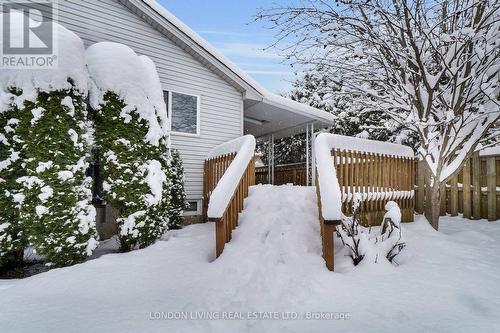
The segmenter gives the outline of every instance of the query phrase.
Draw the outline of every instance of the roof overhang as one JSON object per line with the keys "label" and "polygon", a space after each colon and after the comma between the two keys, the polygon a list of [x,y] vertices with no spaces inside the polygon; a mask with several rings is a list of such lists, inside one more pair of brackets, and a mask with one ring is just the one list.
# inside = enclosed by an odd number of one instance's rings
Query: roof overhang
{"label": "roof overhang", "polygon": [[315,128],[324,128],[332,125],[334,118],[331,114],[277,95],[272,94],[265,97],[262,102],[254,103],[245,102],[244,117],[244,124],[245,134],[251,134],[258,138],[272,135],[276,138],[289,136],[304,133],[308,124],[314,124]]}

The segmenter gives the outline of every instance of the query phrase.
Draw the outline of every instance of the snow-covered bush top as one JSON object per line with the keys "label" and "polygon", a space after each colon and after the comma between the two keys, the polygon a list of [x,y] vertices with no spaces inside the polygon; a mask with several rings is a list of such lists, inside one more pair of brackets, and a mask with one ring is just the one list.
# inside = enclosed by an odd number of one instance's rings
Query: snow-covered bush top
{"label": "snow-covered bush top", "polygon": [[256,144],[255,139],[252,135],[245,135],[217,146],[211,151],[207,158],[211,158],[236,152],[237,154],[211,194],[207,213],[209,218],[221,218],[230,200],[238,185],[239,181],[244,173],[248,164],[252,158],[254,154]]}
{"label": "snow-covered bush top", "polygon": [[[85,51],[83,42],[78,36],[61,25],[54,23],[53,27],[58,51],[57,66],[51,69],[12,69],[2,68],[0,79],[0,87],[4,93],[1,94],[0,103],[0,112],[8,108],[11,102],[9,94],[5,94],[7,88],[12,87],[22,87],[22,94],[15,97],[14,101],[18,108],[22,108],[25,100],[35,101],[37,96],[37,90],[46,92],[56,90],[75,89],[82,93],[86,93],[87,89],[87,74],[85,70]],[[23,43],[24,34],[22,29],[12,29],[11,34],[11,38],[19,43]],[[12,12],[10,18],[18,26],[23,26],[23,18],[23,13]],[[30,26],[37,23],[29,19]],[[71,77],[71,82],[67,80]]]}
{"label": "snow-covered bush top", "polygon": [[321,133],[316,138],[314,143],[315,147],[316,166],[318,171],[318,179],[319,183],[323,218],[327,220],[341,220],[343,216],[341,209],[342,195],[336,173],[334,161],[331,155],[331,151],[333,148],[353,150],[363,152],[405,157],[414,157],[414,153],[411,148],[403,145],[338,135],[326,133]]}
{"label": "snow-covered bush top", "polygon": [[127,122],[132,120],[130,113],[135,111],[139,116],[139,120],[145,120],[149,126],[145,141],[157,146],[162,138],[168,134],[168,119],[166,107],[162,94],[161,84],[154,64],[147,56],[138,56],[132,49],[125,45],[111,42],[103,42],[94,44],[87,49],[86,54],[88,71],[92,79],[90,83],[90,104],[94,109],[99,110],[104,101],[105,92],[111,91],[115,93],[123,100],[127,107],[119,114]]}

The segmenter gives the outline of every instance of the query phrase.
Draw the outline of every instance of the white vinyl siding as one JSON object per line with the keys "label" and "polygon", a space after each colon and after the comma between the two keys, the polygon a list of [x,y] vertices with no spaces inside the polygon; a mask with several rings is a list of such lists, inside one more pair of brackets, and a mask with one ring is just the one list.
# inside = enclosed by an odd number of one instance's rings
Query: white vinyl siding
{"label": "white vinyl siding", "polygon": [[242,135],[243,131],[243,99],[242,94],[220,77],[205,67],[197,60],[120,3],[115,0],[67,0],[59,2],[59,22],[82,38],[87,46],[99,41],[110,41],[126,44],[139,54],[148,56],[155,62],[164,90],[184,93],[199,96],[200,109],[199,126],[199,136],[191,136],[172,134],[172,146],[179,150],[184,163],[187,195],[189,200],[199,200],[202,196],[203,168],[204,158],[214,146]]}

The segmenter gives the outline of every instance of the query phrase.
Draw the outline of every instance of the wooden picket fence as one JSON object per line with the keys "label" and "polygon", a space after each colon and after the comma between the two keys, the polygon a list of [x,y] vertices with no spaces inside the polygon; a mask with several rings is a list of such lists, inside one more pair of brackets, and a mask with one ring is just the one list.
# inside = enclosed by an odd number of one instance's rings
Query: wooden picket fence
{"label": "wooden picket fence", "polygon": [[[464,165],[461,171],[456,175],[445,185],[441,189],[441,193],[445,193],[441,199],[441,215],[449,214],[455,216],[462,212],[464,218],[473,219],[479,219],[483,218],[492,221],[500,219],[500,155],[488,156],[481,156],[476,152]],[[421,162],[417,163],[416,198],[416,210],[419,214],[424,212],[425,194],[425,170]]]}
{"label": "wooden picket fence", "polygon": [[[216,226],[216,257],[220,256],[223,251],[225,244],[230,241],[232,232],[238,224],[238,216],[243,208],[243,201],[248,195],[249,187],[255,184],[255,156],[249,162],[221,218],[208,218],[208,221],[215,222]],[[205,161],[204,170],[203,212],[205,219],[207,219],[207,211],[211,193],[216,188],[217,184],[235,157],[236,153],[216,157]]]}
{"label": "wooden picket fence", "polygon": [[[275,166],[274,175],[274,185],[280,185],[290,183],[295,185],[306,186],[307,179],[306,170],[306,164],[302,162],[298,162],[300,163],[295,163],[279,165]],[[267,165],[262,167],[256,167],[256,183],[261,184],[270,184],[269,178],[268,169]]]}
{"label": "wooden picket fence", "polygon": [[359,212],[362,225],[379,225],[382,221],[385,211],[385,204],[389,201],[396,201],[401,209],[403,222],[412,222],[414,215],[414,158],[399,156],[338,149],[332,149],[332,154],[335,163],[338,181],[342,191],[342,212],[348,216],[352,214],[353,204],[357,197],[359,201]]}

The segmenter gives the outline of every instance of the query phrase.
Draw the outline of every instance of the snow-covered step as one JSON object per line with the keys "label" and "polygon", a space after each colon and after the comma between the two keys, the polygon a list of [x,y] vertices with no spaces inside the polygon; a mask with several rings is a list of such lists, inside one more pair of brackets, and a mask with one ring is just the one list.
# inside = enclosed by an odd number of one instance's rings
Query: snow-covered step
{"label": "snow-covered step", "polygon": [[[318,215],[317,199],[314,187],[310,187],[287,185],[278,186],[268,185],[257,185],[250,188],[249,194],[244,203],[244,208],[239,217],[239,225],[233,232],[233,236],[230,242],[226,244],[224,251],[217,261],[224,263],[224,267],[251,271],[260,266],[258,270],[273,270],[276,265],[286,264],[282,267],[295,268],[300,267],[304,268],[314,265],[324,270],[324,264],[321,255],[321,245]],[[234,263],[228,265],[228,261]]]}

